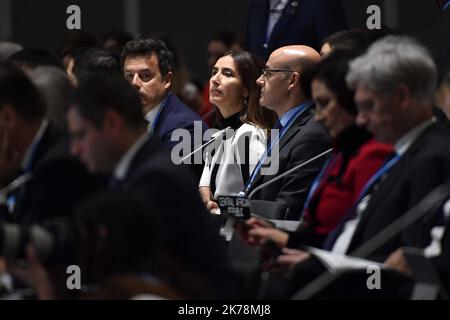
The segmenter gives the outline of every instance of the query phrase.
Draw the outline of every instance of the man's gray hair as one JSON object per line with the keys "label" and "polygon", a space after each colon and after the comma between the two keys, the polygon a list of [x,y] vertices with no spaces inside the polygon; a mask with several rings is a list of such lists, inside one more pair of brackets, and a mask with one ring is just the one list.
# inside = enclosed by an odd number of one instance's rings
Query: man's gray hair
{"label": "man's gray hair", "polygon": [[419,101],[432,101],[435,93],[437,82],[437,72],[435,64],[427,49],[411,38],[403,36],[388,36],[373,43],[365,54],[354,59],[350,64],[350,68],[346,78],[347,83],[352,89],[359,83],[365,85],[369,90],[383,94],[392,94],[400,83],[408,86],[414,98]]}

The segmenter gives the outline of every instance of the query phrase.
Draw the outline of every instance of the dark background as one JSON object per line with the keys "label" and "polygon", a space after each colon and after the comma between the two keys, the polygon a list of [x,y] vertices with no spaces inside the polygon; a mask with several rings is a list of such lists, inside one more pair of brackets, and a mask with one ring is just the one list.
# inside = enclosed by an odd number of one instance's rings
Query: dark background
{"label": "dark background", "polygon": [[[67,18],[66,9],[70,4],[77,4],[81,9],[81,29],[94,33],[99,39],[109,29],[126,29],[144,34],[159,32],[167,34],[181,54],[185,63],[194,75],[205,81],[208,73],[206,66],[206,45],[210,36],[221,30],[229,30],[243,34],[245,27],[247,0],[196,0],[192,1],[150,0],[134,0],[139,6],[137,25],[138,30],[134,30],[124,17],[126,0],[0,0],[0,40],[11,39],[20,43],[27,47],[41,47],[52,51],[56,50],[59,40],[65,31]],[[370,4],[380,5],[383,24],[404,31],[413,32],[431,25],[440,14],[434,0],[343,0],[346,11],[349,27],[365,27],[367,18],[366,9]]]}

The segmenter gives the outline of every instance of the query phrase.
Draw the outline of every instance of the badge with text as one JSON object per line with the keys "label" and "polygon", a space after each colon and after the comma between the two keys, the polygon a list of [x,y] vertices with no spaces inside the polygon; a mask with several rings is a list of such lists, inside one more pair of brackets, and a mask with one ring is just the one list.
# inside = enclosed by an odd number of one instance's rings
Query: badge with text
{"label": "badge with text", "polygon": [[250,201],[246,198],[241,198],[237,196],[218,196],[218,204],[221,210],[221,214],[238,219],[246,219],[250,218]]}

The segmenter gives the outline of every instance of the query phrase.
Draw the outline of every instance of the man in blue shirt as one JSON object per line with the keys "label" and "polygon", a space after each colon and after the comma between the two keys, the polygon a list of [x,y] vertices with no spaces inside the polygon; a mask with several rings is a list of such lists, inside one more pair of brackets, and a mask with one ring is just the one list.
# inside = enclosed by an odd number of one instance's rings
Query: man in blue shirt
{"label": "man in blue shirt", "polygon": [[261,89],[260,104],[277,113],[279,119],[275,128],[279,130],[279,135],[271,137],[269,148],[270,157],[260,160],[265,164],[270,164],[267,168],[262,165],[256,167],[246,187],[245,193],[251,200],[252,212],[271,218],[294,220],[298,220],[302,208],[313,180],[318,173],[326,157],[319,159],[277,181],[268,184],[257,191],[256,188],[289,170],[321,153],[330,147],[330,137],[323,127],[314,120],[311,110],[312,103],[308,101],[302,89],[301,83],[305,80],[303,76],[305,70],[312,67],[320,61],[320,55],[312,48],[305,46],[287,46],[276,50],[270,55],[263,73],[257,81]]}

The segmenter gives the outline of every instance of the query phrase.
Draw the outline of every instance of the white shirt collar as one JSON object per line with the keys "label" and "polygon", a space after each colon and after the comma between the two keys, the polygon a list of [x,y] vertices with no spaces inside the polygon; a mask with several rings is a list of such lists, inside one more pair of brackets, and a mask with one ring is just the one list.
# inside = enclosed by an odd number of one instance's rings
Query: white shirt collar
{"label": "white shirt collar", "polygon": [[156,117],[160,110],[162,105],[162,102],[155,107],[155,108],[148,112],[145,116],[145,118],[148,122],[149,123],[148,126],[149,132],[152,127]]}
{"label": "white shirt collar", "polygon": [[126,176],[128,172],[129,168],[130,165],[136,154],[141,148],[150,136],[150,133],[146,132],[134,142],[134,143],[122,157],[116,166],[114,170],[114,177],[119,180],[123,180]]}
{"label": "white shirt collar", "polygon": [[25,170],[29,167],[32,160],[33,153],[38,144],[42,138],[43,135],[45,131],[48,126],[49,121],[45,118],[41,123],[41,124],[32,141],[28,147],[25,153],[21,163],[21,167],[24,171]]}
{"label": "white shirt collar", "polygon": [[433,117],[428,120],[425,121],[419,125],[415,127],[402,136],[397,142],[394,146],[397,155],[398,155],[402,156],[409,148],[416,139],[421,133],[435,122],[437,121],[435,117]]}

